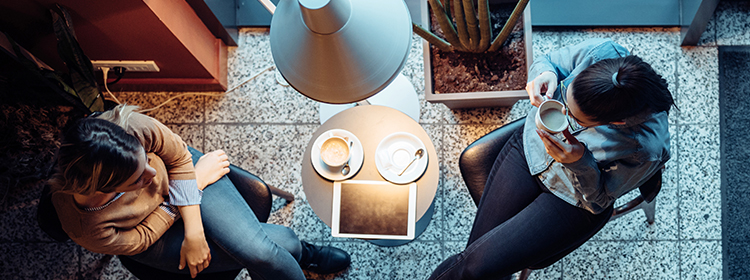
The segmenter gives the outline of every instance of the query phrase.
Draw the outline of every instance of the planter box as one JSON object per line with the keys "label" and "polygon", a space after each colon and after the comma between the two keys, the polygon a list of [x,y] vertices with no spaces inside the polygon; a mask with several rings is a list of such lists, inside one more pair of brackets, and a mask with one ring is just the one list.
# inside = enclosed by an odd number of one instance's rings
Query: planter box
{"label": "planter box", "polygon": [[[521,99],[528,98],[528,95],[524,89],[507,91],[468,92],[454,93],[435,93],[433,89],[433,78],[430,45],[426,40],[423,40],[423,46],[425,81],[425,99],[430,102],[437,103],[442,103],[452,109],[463,108],[486,107],[511,106]],[[525,49],[527,72],[533,60],[532,49],[532,39],[530,9],[528,4],[522,15],[523,25],[523,38]],[[430,12],[428,8],[429,5],[426,0],[421,2],[421,10],[423,26],[429,28],[430,24]]]}

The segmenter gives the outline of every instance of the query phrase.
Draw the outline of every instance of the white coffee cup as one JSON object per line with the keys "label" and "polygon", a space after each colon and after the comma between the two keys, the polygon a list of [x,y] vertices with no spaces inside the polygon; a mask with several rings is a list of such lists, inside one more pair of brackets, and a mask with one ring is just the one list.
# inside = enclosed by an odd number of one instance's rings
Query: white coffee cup
{"label": "white coffee cup", "polygon": [[320,156],[324,164],[331,168],[339,168],[343,166],[347,162],[348,162],[351,156],[349,142],[349,140],[343,137],[332,135],[324,141],[321,145],[320,150]]}
{"label": "white coffee cup", "polygon": [[560,101],[549,99],[541,103],[538,108],[535,118],[537,128],[544,130],[551,133],[558,133],[564,131],[568,126],[568,120],[563,110],[564,106]]}

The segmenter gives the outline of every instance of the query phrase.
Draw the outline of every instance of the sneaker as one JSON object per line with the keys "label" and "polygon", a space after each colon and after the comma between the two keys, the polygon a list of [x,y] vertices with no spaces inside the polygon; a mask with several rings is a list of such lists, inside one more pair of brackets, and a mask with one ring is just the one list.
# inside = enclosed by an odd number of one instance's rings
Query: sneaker
{"label": "sneaker", "polygon": [[350,255],[346,252],[337,248],[329,246],[317,246],[301,240],[302,250],[302,256],[300,262],[299,262],[302,269],[319,274],[327,274],[337,272],[345,269],[351,264]]}

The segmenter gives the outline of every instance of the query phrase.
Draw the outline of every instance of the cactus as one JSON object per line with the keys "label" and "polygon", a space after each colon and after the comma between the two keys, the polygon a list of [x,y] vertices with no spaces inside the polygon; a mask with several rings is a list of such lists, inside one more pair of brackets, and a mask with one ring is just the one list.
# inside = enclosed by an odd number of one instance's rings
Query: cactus
{"label": "cactus", "polygon": [[527,5],[529,0],[519,0],[511,15],[496,38],[490,42],[491,33],[491,24],[489,16],[489,5],[488,0],[477,0],[477,8],[474,7],[474,0],[428,0],[430,6],[446,39],[440,38],[428,30],[414,23],[413,28],[414,32],[441,50],[447,52],[455,51],[479,53],[486,52],[493,52],[499,50],[509,36],[519,17]]}

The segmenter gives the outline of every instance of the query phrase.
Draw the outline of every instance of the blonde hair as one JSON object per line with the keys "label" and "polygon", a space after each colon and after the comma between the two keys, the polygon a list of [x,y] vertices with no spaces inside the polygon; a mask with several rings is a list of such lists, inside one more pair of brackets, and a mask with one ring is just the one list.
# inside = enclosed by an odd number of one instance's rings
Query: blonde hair
{"label": "blonde hair", "polygon": [[139,107],[135,105],[120,104],[115,107],[107,111],[102,112],[97,118],[109,121],[123,128],[123,129],[127,129],[128,121],[131,115],[137,111]]}
{"label": "blonde hair", "polygon": [[139,152],[142,146],[138,139],[125,130],[128,124],[128,120],[138,107],[122,104],[95,117],[90,117],[79,120],[64,134],[63,143],[57,154],[57,163],[56,170],[49,182],[54,191],[73,194],[90,195],[97,191],[105,192],[113,192],[116,187],[122,184],[134,174],[138,168]]}

